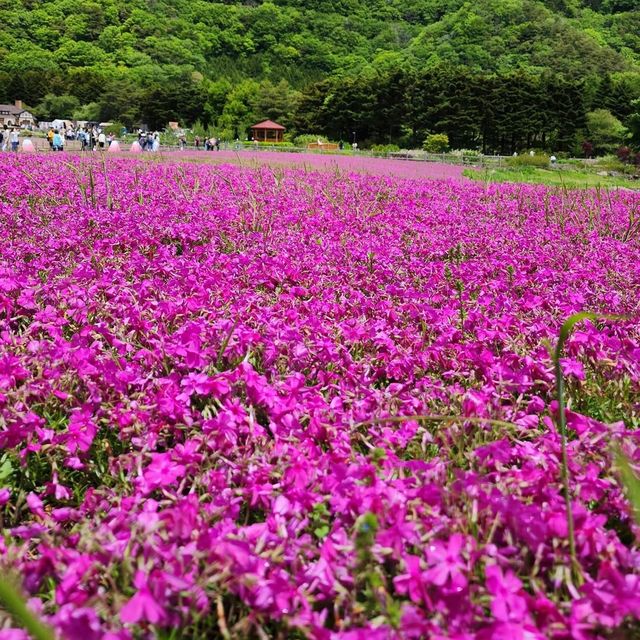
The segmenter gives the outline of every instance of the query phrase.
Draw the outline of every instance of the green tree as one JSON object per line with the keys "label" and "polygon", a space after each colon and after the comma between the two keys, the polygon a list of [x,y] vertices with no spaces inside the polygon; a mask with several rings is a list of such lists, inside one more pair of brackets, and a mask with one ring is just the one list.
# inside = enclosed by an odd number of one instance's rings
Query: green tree
{"label": "green tree", "polygon": [[65,95],[57,96],[53,94],[47,94],[44,98],[34,109],[34,114],[39,120],[67,119],[71,118],[80,105],[79,101],[75,96],[69,95]]}
{"label": "green tree", "polygon": [[206,95],[202,82],[196,82],[192,79],[191,74],[183,74],[177,77],[168,78],[165,84],[152,87],[146,94],[141,109],[143,118],[152,129],[162,129],[171,121],[178,121],[184,124],[189,125],[202,117]]}
{"label": "green tree", "polygon": [[92,102],[81,106],[72,113],[71,119],[85,121],[101,121],[100,114],[101,116],[100,105],[96,102]]}
{"label": "green tree", "polygon": [[586,117],[588,134],[596,152],[610,152],[623,143],[627,137],[628,131],[622,124],[610,111],[603,109],[597,109],[597,110],[587,113]]}

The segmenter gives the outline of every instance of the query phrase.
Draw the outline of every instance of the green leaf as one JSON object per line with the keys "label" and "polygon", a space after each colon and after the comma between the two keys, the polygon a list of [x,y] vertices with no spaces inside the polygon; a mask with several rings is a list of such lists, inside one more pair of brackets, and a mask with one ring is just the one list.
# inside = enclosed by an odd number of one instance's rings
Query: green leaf
{"label": "green leaf", "polygon": [[0,467],[0,482],[6,482],[10,478],[14,471],[14,469],[10,458],[5,457]]}
{"label": "green leaf", "polygon": [[327,536],[330,530],[329,526],[327,525],[324,525],[317,527],[313,530],[314,534],[317,538],[321,539]]}
{"label": "green leaf", "polygon": [[564,345],[571,333],[575,325],[582,321],[587,319],[594,320],[600,318],[605,319],[609,317],[590,312],[582,312],[571,315],[564,323],[561,328],[555,354],[556,359],[560,359]]}
{"label": "green leaf", "polygon": [[640,479],[635,474],[626,456],[619,450],[616,453],[616,463],[620,471],[620,476],[628,498],[632,506],[634,517],[640,526]]}

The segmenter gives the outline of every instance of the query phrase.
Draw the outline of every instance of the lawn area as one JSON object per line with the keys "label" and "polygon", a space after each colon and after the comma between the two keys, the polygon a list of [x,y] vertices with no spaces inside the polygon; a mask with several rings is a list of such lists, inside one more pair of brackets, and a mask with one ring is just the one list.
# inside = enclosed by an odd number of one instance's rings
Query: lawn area
{"label": "lawn area", "polygon": [[559,186],[569,188],[613,188],[640,189],[640,180],[631,180],[620,177],[600,176],[595,172],[566,169],[546,169],[530,167],[520,168],[488,169],[484,170],[474,169],[467,169],[463,172],[464,176],[476,181],[502,183],[502,182],[517,183],[540,184],[550,186]]}

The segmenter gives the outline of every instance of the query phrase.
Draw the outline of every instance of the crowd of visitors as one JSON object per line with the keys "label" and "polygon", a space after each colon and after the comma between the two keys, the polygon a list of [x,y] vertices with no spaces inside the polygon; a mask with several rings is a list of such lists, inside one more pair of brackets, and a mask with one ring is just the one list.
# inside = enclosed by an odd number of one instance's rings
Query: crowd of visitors
{"label": "crowd of visitors", "polygon": [[[81,151],[95,151],[108,150],[112,145],[117,146],[116,137],[111,133],[107,133],[99,125],[75,126],[66,125],[60,128],[49,127],[46,138],[50,150],[55,152],[64,151],[68,142],[79,142]],[[137,138],[132,145],[131,152],[157,152],[160,148],[160,132],[144,131],[140,129],[137,133]],[[4,125],[0,130],[0,150],[5,151],[10,150],[15,152],[19,150],[20,144],[20,128]],[[196,134],[192,142],[194,150],[220,151],[222,142],[220,138],[213,136],[202,137]],[[181,133],[178,137],[180,151],[186,149],[189,145],[185,134]],[[26,142],[32,151],[36,149],[28,137],[23,139],[23,147]],[[236,150],[242,146],[238,138],[235,145]],[[77,150],[76,144],[73,149]]]}
{"label": "crowd of visitors", "polygon": [[50,127],[47,134],[50,149],[54,151],[64,151],[65,141],[80,141],[82,151],[92,151],[103,150],[109,147],[116,137],[112,133],[106,134],[104,130],[97,126],[87,126],[78,128],[68,127],[61,130]]}

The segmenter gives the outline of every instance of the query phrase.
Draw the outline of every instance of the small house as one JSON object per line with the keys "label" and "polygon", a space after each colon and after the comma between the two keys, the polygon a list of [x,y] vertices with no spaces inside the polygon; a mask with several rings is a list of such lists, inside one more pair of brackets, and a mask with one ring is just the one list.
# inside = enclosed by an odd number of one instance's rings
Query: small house
{"label": "small house", "polygon": [[21,100],[16,100],[13,105],[7,104],[0,104],[0,125],[15,126],[31,128],[35,125],[35,117],[28,110],[24,109]]}

